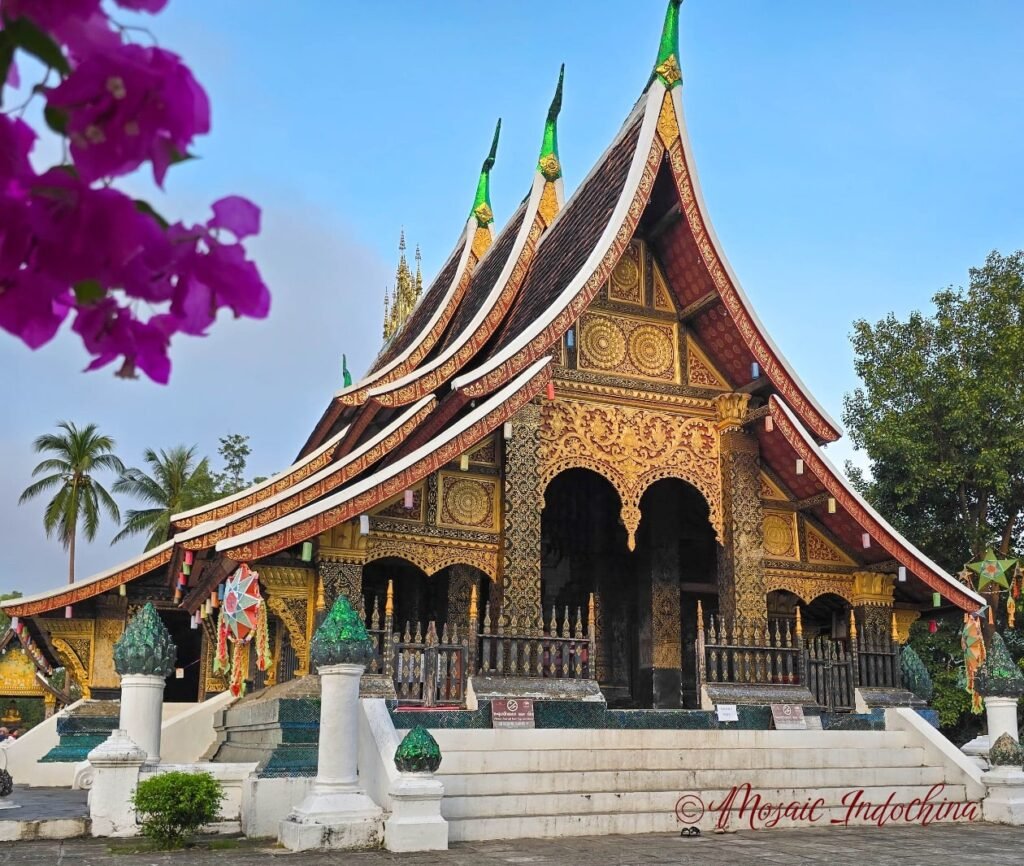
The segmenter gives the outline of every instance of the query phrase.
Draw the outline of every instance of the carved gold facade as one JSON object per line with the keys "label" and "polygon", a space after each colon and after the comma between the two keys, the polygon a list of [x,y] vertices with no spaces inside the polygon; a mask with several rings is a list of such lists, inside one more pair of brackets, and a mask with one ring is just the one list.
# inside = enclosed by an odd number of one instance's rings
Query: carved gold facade
{"label": "carved gold facade", "polygon": [[614,406],[571,400],[563,400],[543,405],[538,470],[541,490],[545,489],[553,478],[567,469],[587,468],[603,476],[614,486],[621,499],[621,517],[627,531],[629,547],[633,550],[641,517],[640,501],[645,491],[655,482],[664,478],[677,478],[690,484],[701,492],[708,503],[711,523],[720,538],[722,530],[722,500],[718,434],[713,425],[702,418],[684,418],[677,415],[642,408]]}
{"label": "carved gold facade", "polygon": [[263,565],[259,570],[261,581],[266,591],[267,610],[279,619],[287,631],[298,662],[297,675],[309,674],[309,642],[312,636],[315,611],[317,575],[314,569]]}
{"label": "carved gold facade", "polygon": [[36,678],[36,668],[35,664],[25,651],[15,644],[8,647],[7,652],[0,657],[0,698],[15,697],[43,697],[44,693]]}

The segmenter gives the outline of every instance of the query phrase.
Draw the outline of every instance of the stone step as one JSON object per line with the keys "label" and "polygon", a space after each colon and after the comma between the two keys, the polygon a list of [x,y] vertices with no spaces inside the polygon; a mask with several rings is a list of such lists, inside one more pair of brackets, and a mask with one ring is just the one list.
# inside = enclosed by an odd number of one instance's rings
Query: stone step
{"label": "stone step", "polygon": [[[459,842],[525,838],[543,838],[598,835],[632,835],[648,833],[678,833],[683,826],[671,810],[655,812],[613,812],[578,814],[557,814],[538,816],[520,815],[501,817],[491,816],[449,820],[449,838],[451,842]],[[848,806],[832,806],[815,810],[814,814],[792,817],[780,817],[772,824],[777,812],[759,818],[750,812],[729,811],[727,818],[712,812],[705,812],[695,824],[704,833],[714,832],[717,826],[727,831],[842,826],[896,826],[921,825],[922,809],[912,810],[908,819],[906,806],[891,806],[883,811],[853,813]],[[945,806],[945,814],[937,807],[933,807],[927,819],[929,823],[968,823],[982,818],[980,804],[964,801],[952,804],[956,812]]]}
{"label": "stone step", "polygon": [[[667,813],[675,815],[676,805],[682,795],[694,796],[690,789],[583,793],[565,793],[443,797],[442,814],[447,819],[484,819],[494,816],[530,816],[542,818],[555,815],[619,814],[632,813]],[[796,803],[798,808],[802,805],[820,802],[821,807],[841,807],[853,801],[857,791],[862,791],[860,800],[875,804],[883,803],[904,804],[927,797],[934,786],[933,798],[937,801],[963,802],[967,796],[962,785],[901,785],[872,787],[848,786],[844,784],[840,787],[805,788],[753,788],[748,798],[742,787],[731,800],[733,811],[740,812],[745,801],[748,805],[747,812],[766,803]],[[697,789],[696,794],[706,806],[725,803],[729,800],[730,788],[718,789]]]}
{"label": "stone step", "polygon": [[731,770],[739,773],[749,770],[794,768],[803,769],[862,767],[867,763],[883,767],[916,767],[926,764],[922,748],[880,748],[868,750],[855,748],[801,749],[732,748],[719,751],[700,749],[579,750],[575,749],[516,751],[501,750],[485,752],[450,750],[443,746],[440,773],[446,775],[500,773],[642,770]]}
{"label": "stone step", "polygon": [[901,748],[909,743],[904,732],[898,731],[848,731],[654,730],[564,729],[432,729],[431,733],[444,751],[545,750],[638,750],[661,749],[716,750],[744,747],[802,751],[839,748],[870,749]]}
{"label": "stone step", "polygon": [[841,785],[847,788],[914,786],[929,786],[945,782],[944,768],[936,766],[894,767],[873,766],[865,767],[790,768],[748,772],[734,769],[633,770],[556,772],[527,772],[513,773],[437,775],[444,785],[446,803],[450,797],[476,797],[494,795],[517,795],[566,793],[579,794],[615,792],[726,790],[735,784],[748,783],[757,788],[817,789]]}

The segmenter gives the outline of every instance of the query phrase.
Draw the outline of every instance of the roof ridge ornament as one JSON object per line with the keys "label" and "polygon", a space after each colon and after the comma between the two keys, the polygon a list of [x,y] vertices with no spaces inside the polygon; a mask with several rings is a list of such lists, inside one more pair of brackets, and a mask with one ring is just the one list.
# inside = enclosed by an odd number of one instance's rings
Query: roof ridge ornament
{"label": "roof ridge ornament", "polygon": [[565,64],[561,65],[556,91],[549,108],[545,124],[542,146],[538,162],[538,169],[548,182],[554,182],[563,176],[558,152],[557,127],[557,120],[562,104],[563,85]]}
{"label": "roof ridge ornament", "polygon": [[663,83],[667,90],[671,90],[682,82],[682,75],[678,59],[679,55],[678,38],[679,9],[683,0],[669,0],[654,70],[651,77],[652,82],[656,77]]}
{"label": "roof ridge ornament", "polygon": [[485,228],[494,222],[494,218],[490,200],[490,173],[495,161],[501,126],[500,117],[497,122],[489,154],[483,162],[477,188],[476,194],[471,211],[471,216],[476,218],[479,228]]}

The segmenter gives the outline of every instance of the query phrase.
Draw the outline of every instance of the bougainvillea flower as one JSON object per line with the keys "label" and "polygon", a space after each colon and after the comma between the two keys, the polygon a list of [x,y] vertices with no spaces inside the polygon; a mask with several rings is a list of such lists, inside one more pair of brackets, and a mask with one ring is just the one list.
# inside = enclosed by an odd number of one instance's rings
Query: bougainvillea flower
{"label": "bougainvillea flower", "polygon": [[220,228],[228,230],[239,240],[258,233],[260,229],[260,209],[248,199],[236,195],[223,198],[213,203],[212,208],[214,216],[207,224],[209,228]]}
{"label": "bougainvillea flower", "polygon": [[113,0],[118,6],[135,11],[146,12],[153,14],[160,12],[167,4],[168,0]]}
{"label": "bougainvillea flower", "polygon": [[67,131],[76,168],[85,182],[129,173],[148,160],[152,162],[155,180],[161,185],[169,164],[184,157],[194,137],[210,130],[209,103],[205,92],[177,55],[159,48],[125,44],[113,50],[95,53],[84,60],[65,81],[49,93],[48,104],[67,113]]}
{"label": "bougainvillea flower", "polygon": [[131,379],[139,369],[156,382],[164,385],[169,379],[171,364],[168,353],[170,338],[176,329],[176,322],[171,315],[158,315],[145,322],[136,319],[129,308],[121,306],[111,298],[107,297],[93,304],[80,307],[72,329],[80,335],[86,348],[95,358],[86,369],[95,370],[123,357],[125,361],[117,374]]}
{"label": "bougainvillea flower", "polygon": [[33,175],[29,157],[37,136],[28,124],[21,120],[0,114],[0,184],[9,179],[24,179]]}
{"label": "bougainvillea flower", "polygon": [[73,298],[65,285],[42,274],[25,269],[12,275],[0,276],[0,327],[21,339],[31,349],[39,348],[53,338],[70,309]]}

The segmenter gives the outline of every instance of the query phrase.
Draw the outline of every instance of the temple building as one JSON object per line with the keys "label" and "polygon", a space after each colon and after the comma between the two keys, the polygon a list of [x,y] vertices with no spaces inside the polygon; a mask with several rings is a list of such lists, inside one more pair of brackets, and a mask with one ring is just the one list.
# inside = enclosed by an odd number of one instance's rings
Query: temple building
{"label": "temple building", "polygon": [[178,645],[177,675],[168,680],[167,701],[201,700],[229,687],[216,662],[224,583],[244,565],[256,573],[266,612],[271,665],[260,671],[252,645],[243,679],[258,689],[312,673],[308,647],[318,620],[341,593],[361,610],[379,651],[365,684],[406,703],[461,705],[484,694],[582,694],[621,707],[695,708],[716,685],[743,684],[771,692],[801,687],[830,709],[853,709],[844,685],[813,683],[809,669],[821,651],[855,659],[867,634],[880,656],[905,639],[911,623],[939,605],[977,611],[984,600],[909,543],[853,489],[825,452],[841,433],[766,333],[714,233],[699,184],[683,113],[683,84],[677,34],[678,0],[671,0],[653,72],[615,137],[571,196],[564,190],[558,144],[561,74],[543,129],[537,163],[523,178],[526,195],[500,227],[489,198],[499,133],[484,161],[468,217],[440,271],[425,289],[406,261],[403,232],[396,285],[387,300],[383,347],[365,376],[331,396],[290,467],[245,491],[173,517],[173,538],[119,566],[79,582],[3,603],[44,664],[66,668],[87,697],[117,696],[111,648],[138,607],[151,600]]}

